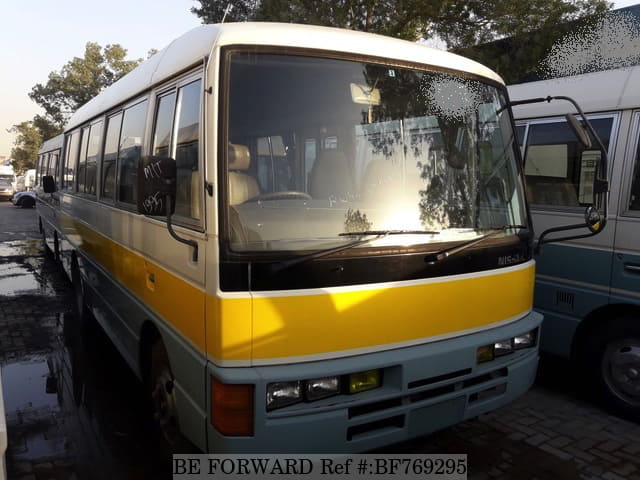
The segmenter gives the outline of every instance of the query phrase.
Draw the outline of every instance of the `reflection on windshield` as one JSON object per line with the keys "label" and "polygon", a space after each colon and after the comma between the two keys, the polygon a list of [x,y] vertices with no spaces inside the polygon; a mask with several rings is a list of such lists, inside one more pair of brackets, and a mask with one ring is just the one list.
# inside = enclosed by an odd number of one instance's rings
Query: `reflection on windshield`
{"label": "reflection on windshield", "polygon": [[[503,91],[491,85],[452,75],[340,60],[254,54],[233,54],[230,72],[230,102],[228,126],[228,213],[231,249],[238,251],[273,250],[314,250],[334,247],[350,240],[339,233],[387,230],[409,230],[406,235],[391,235],[369,243],[373,246],[462,241],[476,237],[495,225],[526,224],[520,178],[517,172],[513,133]],[[411,234],[416,231],[435,231],[440,235]]]}

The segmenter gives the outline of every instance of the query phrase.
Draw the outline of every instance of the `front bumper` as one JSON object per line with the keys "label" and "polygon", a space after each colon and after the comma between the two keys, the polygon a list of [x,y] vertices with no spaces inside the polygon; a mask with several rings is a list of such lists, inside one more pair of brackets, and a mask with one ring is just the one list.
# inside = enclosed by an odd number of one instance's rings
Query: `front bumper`
{"label": "front bumper", "polygon": [[[288,365],[246,368],[223,368],[208,364],[208,379],[213,376],[224,383],[251,383],[255,385],[254,437],[228,437],[222,435],[207,421],[208,449],[212,452],[279,452],[322,453],[367,451],[433,432],[505,405],[527,391],[534,381],[538,360],[538,346],[524,349],[482,364],[476,362],[477,347],[533,330],[541,325],[542,315],[532,312],[507,325],[468,335],[417,346],[339,359]],[[265,408],[266,387],[271,382],[325,377],[372,369],[383,369],[383,383],[380,388],[354,395],[340,395],[310,403],[301,403],[269,412]],[[207,403],[210,412],[210,397]]]}

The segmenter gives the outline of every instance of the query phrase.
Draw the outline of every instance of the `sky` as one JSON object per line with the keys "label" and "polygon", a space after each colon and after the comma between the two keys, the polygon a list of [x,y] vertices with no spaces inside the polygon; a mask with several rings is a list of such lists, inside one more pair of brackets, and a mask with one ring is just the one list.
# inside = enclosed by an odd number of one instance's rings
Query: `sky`
{"label": "sky", "polygon": [[[200,19],[190,12],[190,8],[199,4],[193,0],[111,0],[105,1],[85,0],[30,0],[0,0],[0,156],[9,156],[15,136],[7,131],[15,124],[29,120],[42,111],[27,95],[36,83],[46,83],[50,71],[59,71],[63,65],[76,56],[83,56],[85,44],[90,41],[103,45],[118,43],[128,50],[128,58],[146,58],[148,51],[153,48],[160,50],[180,35],[200,24]],[[621,0],[614,3],[616,8],[637,4],[640,0]]]}

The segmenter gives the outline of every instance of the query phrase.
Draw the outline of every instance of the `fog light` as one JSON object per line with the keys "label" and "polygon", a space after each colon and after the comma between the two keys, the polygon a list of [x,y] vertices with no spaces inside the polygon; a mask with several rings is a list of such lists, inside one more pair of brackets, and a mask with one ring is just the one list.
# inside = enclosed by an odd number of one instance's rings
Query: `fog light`
{"label": "fog light", "polygon": [[477,351],[477,363],[481,363],[493,360],[494,358],[494,345],[486,345],[478,348]]}
{"label": "fog light", "polygon": [[302,400],[301,389],[301,381],[293,381],[291,382],[278,382],[269,384],[267,388],[266,403],[267,410],[271,410],[284,407],[293,404],[300,402]]}
{"label": "fog light", "polygon": [[349,393],[353,394],[376,388],[380,386],[380,374],[379,370],[370,370],[368,371],[360,372],[349,375]]}
{"label": "fog light", "polygon": [[513,341],[514,345],[514,349],[518,349],[527,348],[535,346],[537,337],[537,328],[525,334],[514,337]]}
{"label": "fog light", "polygon": [[512,339],[507,339],[505,340],[499,341],[494,344],[494,353],[495,357],[497,357],[508,354],[513,352]]}
{"label": "fog light", "polygon": [[327,377],[316,379],[306,381],[305,398],[309,401],[313,401],[335,395],[339,392],[340,386],[339,377]]}

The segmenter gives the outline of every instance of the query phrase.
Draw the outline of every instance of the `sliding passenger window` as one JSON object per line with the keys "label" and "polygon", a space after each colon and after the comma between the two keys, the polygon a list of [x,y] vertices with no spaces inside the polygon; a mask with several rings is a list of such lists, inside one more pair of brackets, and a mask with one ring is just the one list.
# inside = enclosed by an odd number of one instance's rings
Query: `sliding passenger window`
{"label": "sliding passenger window", "polygon": [[89,135],[90,127],[86,127],[82,129],[82,136],[80,152],[77,171],[77,192],[85,193],[86,177],[87,146],[89,142]]}
{"label": "sliding passenger window", "polygon": [[173,93],[160,97],[157,104],[157,110],[153,145],[152,150],[154,156],[171,157],[170,145],[171,147],[171,137],[174,114],[176,95],[174,91]]}
{"label": "sliding passenger window", "polygon": [[[630,195],[629,200],[629,210],[640,211],[640,137],[636,144],[635,162],[634,169],[632,179]],[[640,124],[640,117],[637,122]]]}
{"label": "sliding passenger window", "polygon": [[119,146],[118,163],[118,200],[124,203],[135,204],[137,200],[137,176],[138,164],[141,154],[147,109],[147,102],[146,100],[125,110],[123,120]]}
{"label": "sliding passenger window", "polygon": [[72,190],[74,185],[75,177],[76,163],[78,158],[80,135],[80,131],[78,130],[67,136],[66,152],[65,159],[63,184],[66,190]]}
{"label": "sliding passenger window", "polygon": [[199,129],[200,125],[201,81],[198,80],[178,89],[178,100],[176,112],[176,120],[175,135],[176,139],[175,156],[177,171],[176,214],[188,218],[196,220],[200,219],[200,193],[203,188],[199,174]]}
{"label": "sliding passenger window", "polygon": [[89,136],[86,167],[85,193],[96,196],[96,182],[97,162],[100,150],[100,145],[102,138],[102,121],[92,124]]}
{"label": "sliding passenger window", "polygon": [[120,132],[122,121],[122,112],[108,118],[102,167],[101,195],[101,199],[115,201],[116,164],[118,153]]}
{"label": "sliding passenger window", "polygon": [[[592,138],[593,148],[585,150],[564,120],[543,123],[532,123],[529,127],[525,157],[525,172],[529,202],[535,205],[541,205],[561,207],[577,207],[593,204],[593,181],[601,155],[596,146],[596,142]],[[591,119],[593,126],[607,149],[609,144],[614,118]]]}

